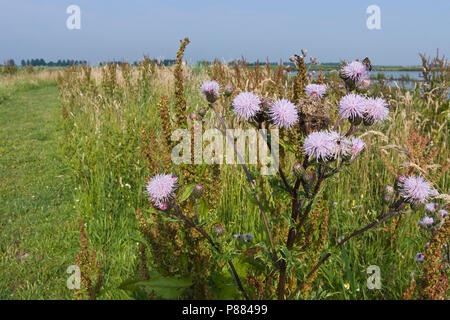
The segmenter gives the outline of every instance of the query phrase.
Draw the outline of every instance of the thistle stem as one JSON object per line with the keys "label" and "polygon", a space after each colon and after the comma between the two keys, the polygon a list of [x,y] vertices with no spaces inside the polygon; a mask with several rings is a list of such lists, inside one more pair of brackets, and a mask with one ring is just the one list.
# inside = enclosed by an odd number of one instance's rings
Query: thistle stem
{"label": "thistle stem", "polygon": [[[233,138],[228,135],[225,122],[213,104],[210,104],[210,106],[214,111],[216,116],[221,123],[224,132],[225,132],[226,136],[233,144],[234,149],[239,159],[239,161],[245,173],[248,182],[250,186],[254,191],[255,187],[248,169],[239,152]],[[256,193],[254,196],[257,202],[259,210],[263,219],[265,226],[269,239],[272,251],[273,257],[275,261],[277,260],[275,247],[273,237],[270,228],[268,219],[258,195]]]}
{"label": "thistle stem", "polygon": [[[221,249],[213,240],[204,229],[182,213],[182,211],[179,206],[175,202],[174,207],[177,213],[177,217],[184,221],[186,225],[193,228],[199,232],[211,245],[218,253],[221,253]],[[244,288],[237,272],[231,260],[226,260],[232,272],[239,289],[243,295],[246,300],[250,300]]]}

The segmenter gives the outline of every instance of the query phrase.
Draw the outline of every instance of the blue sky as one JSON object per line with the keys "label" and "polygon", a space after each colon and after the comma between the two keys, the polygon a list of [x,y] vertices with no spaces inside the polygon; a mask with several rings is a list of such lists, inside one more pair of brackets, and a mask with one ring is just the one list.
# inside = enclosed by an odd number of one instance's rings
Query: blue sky
{"label": "blue sky", "polygon": [[[176,1],[129,0],[125,1],[109,0],[0,0],[0,27],[1,33],[0,62],[12,57],[19,63],[21,59],[42,58],[48,60],[69,59],[88,60],[92,65],[101,61],[124,59],[131,62],[141,58],[145,54],[155,57],[174,58],[179,44],[178,40],[188,36],[191,40],[185,56],[189,62],[205,59],[222,58],[226,60],[243,57],[251,61],[268,57],[271,61],[287,60],[289,56],[303,48],[323,62],[347,60],[369,56],[374,64],[395,65],[419,65],[419,51],[434,55],[436,48],[448,56],[450,50],[450,0],[421,1],[417,0],[356,0],[334,1],[329,0],[301,1],[206,0]],[[366,8],[373,3],[381,8],[381,30],[368,30],[366,26]],[[81,8],[81,30],[67,30],[66,25],[67,15],[66,8],[73,3]]]}

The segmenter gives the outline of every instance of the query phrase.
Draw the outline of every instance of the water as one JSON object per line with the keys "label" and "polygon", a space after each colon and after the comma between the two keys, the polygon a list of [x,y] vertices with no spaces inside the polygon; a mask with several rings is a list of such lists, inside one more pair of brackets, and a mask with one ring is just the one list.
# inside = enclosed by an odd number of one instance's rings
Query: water
{"label": "water", "polygon": [[403,89],[414,90],[416,84],[423,81],[422,72],[420,71],[381,71],[373,70],[370,74],[370,78],[375,82],[380,81],[378,80],[383,80],[386,85],[395,87],[399,87]]}
{"label": "water", "polygon": [[370,72],[371,79],[372,78],[376,78],[380,77],[377,75],[384,75],[385,80],[386,79],[391,79],[405,81],[421,81],[423,80],[422,73],[421,71],[379,71],[375,70]]}
{"label": "water", "polygon": [[[403,89],[414,90],[416,85],[420,84],[423,80],[422,73],[421,71],[377,71],[375,70],[369,73],[373,83],[374,82],[378,82],[382,76],[378,76],[378,74],[384,75],[384,83],[389,86],[395,87],[399,87]],[[447,90],[447,98],[450,99],[450,90]]]}
{"label": "water", "polygon": [[[383,80],[385,85],[402,88],[408,90],[414,90],[416,85],[423,81],[422,72],[420,71],[380,71],[374,70],[370,72],[370,76],[372,83],[377,83],[378,81]],[[314,78],[317,78],[319,72],[315,72]],[[331,71],[327,70],[322,72],[325,74]],[[296,74],[296,72],[291,72],[292,76]],[[447,96],[450,98],[450,89]]]}

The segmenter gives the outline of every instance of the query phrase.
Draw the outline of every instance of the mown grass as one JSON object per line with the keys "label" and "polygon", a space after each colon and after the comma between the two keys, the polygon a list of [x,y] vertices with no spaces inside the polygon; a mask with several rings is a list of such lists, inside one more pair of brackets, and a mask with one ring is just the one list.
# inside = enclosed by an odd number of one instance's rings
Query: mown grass
{"label": "mown grass", "polygon": [[27,79],[18,81],[19,86],[8,90],[11,94],[8,100],[0,104],[0,137],[1,143],[0,152],[0,299],[66,299],[71,297],[72,293],[66,286],[66,268],[74,263],[74,256],[79,247],[76,219],[74,212],[73,194],[74,190],[69,172],[61,160],[57,142],[61,134],[61,129],[58,125],[60,114],[57,89],[54,81],[49,80],[39,84],[39,80]]}

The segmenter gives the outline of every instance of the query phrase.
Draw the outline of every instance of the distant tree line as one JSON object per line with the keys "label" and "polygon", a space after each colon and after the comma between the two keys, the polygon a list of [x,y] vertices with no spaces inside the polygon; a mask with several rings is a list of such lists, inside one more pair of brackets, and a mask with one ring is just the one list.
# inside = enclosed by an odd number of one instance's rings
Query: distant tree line
{"label": "distant tree line", "polygon": [[0,73],[12,75],[16,73],[17,73],[17,69],[18,69],[13,59],[10,59],[4,62],[3,68],[0,64]]}
{"label": "distant tree line", "polygon": [[58,61],[54,62],[55,61],[50,61],[46,62],[45,60],[41,58],[42,59],[33,59],[21,60],[21,65],[22,67],[29,66],[47,66],[51,67],[58,66],[65,66],[78,65],[87,64],[87,61],[83,60],[77,60],[65,59],[63,60],[59,59]]}
{"label": "distant tree line", "polygon": [[[150,59],[150,61],[157,64],[158,65],[170,66],[174,64],[177,61],[174,59],[163,59],[165,60],[157,59]],[[109,62],[101,62],[100,61],[99,66],[109,65],[107,64],[114,63],[120,66],[123,63],[129,63],[125,61],[111,61]],[[142,61],[134,61],[131,65],[135,66],[139,65]]]}
{"label": "distant tree line", "polygon": [[[58,67],[62,67],[66,66],[87,64],[87,61],[85,60],[60,59],[55,62],[53,61],[46,61],[41,58],[39,59],[28,59],[26,60],[22,59],[20,65],[23,67],[34,67],[39,66]],[[177,61],[174,59],[150,59],[150,61],[159,65],[169,66],[173,65]],[[17,67],[14,59],[10,59],[5,61],[3,65],[12,68]],[[110,61],[108,62],[100,62],[98,66],[103,66],[108,64],[113,63],[120,65],[126,61]],[[248,62],[245,62],[248,66],[263,65],[267,62],[256,61],[254,62]],[[197,65],[211,64],[214,62],[205,60],[197,61]],[[243,61],[242,59],[229,61],[228,65],[232,66],[236,63],[242,63]],[[329,66],[339,66],[339,63],[322,63],[322,65]],[[143,61],[134,61],[131,65],[135,66],[139,65]],[[274,66],[279,64],[279,62],[269,62],[269,64]],[[283,62],[283,65],[294,65],[290,62]]]}

